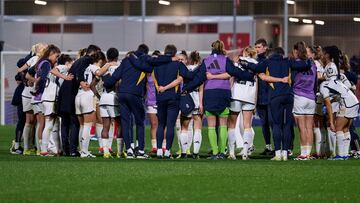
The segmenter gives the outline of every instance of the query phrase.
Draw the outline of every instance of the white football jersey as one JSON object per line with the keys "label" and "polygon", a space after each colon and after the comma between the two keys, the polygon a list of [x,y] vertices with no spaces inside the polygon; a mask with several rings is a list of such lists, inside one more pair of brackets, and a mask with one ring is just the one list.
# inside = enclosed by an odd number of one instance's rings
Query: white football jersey
{"label": "white football jersey", "polygon": [[189,71],[193,71],[200,65],[196,64],[193,64],[195,65],[188,65],[187,67]]}
{"label": "white football jersey", "polygon": [[[29,98],[32,98],[32,94],[30,92],[34,90],[34,88],[33,87],[25,86],[25,87],[22,93],[22,96]],[[34,56],[30,58],[26,63],[29,68],[33,67],[37,62],[38,62],[39,58],[38,56]]]}
{"label": "white football jersey", "polygon": [[[107,92],[104,88],[102,84],[102,91],[103,89],[99,103],[99,105],[111,105],[111,106],[115,105],[119,105],[117,97],[115,91]],[[107,71],[104,75],[109,75],[111,76],[119,66],[120,65],[116,65],[114,66],[110,66]],[[99,93],[100,95],[100,91],[98,91]]]}
{"label": "white football jersey", "polygon": [[30,58],[26,63],[29,67],[30,68],[34,66],[38,61],[39,60],[39,56],[34,56]]}
{"label": "white football jersey", "polygon": [[345,75],[346,74],[340,73],[340,80],[344,85],[350,89],[351,89],[352,85],[350,81],[349,81]]}
{"label": "white football jersey", "polygon": [[322,64],[317,60],[314,61],[314,62],[317,68],[317,72],[320,72],[322,75],[324,72],[324,68]]}
{"label": "white football jersey", "polygon": [[341,106],[345,106],[346,108],[350,108],[356,105],[358,105],[358,100],[352,91],[345,85],[339,80],[332,79],[330,80],[324,81],[320,86],[320,92],[322,96],[324,99],[329,97],[334,98],[339,97],[339,102]]}
{"label": "white football jersey", "polygon": [[[257,87],[258,89],[257,81],[257,77],[254,77],[254,81],[253,82],[249,81],[241,81],[235,80],[233,85],[231,89],[232,99],[235,100],[241,101],[253,104],[256,104],[257,98]],[[258,62],[254,59],[247,57],[240,57],[241,60],[245,60],[252,63],[257,64]],[[239,68],[241,68],[236,63],[235,65]]]}
{"label": "white football jersey", "polygon": [[56,76],[49,72],[47,77],[47,81],[46,82],[44,91],[42,97],[42,101],[46,101],[53,102],[56,100],[56,96],[58,92],[59,88],[57,84],[56,83]]}
{"label": "white football jersey", "polygon": [[[199,92],[199,88],[197,88],[197,89],[189,93],[193,100],[195,105],[195,109],[198,109],[200,105],[200,99]],[[197,64],[193,64],[195,65],[188,65],[187,67],[189,71],[193,71],[196,70],[199,65]]]}
{"label": "white football jersey", "polygon": [[[56,67],[60,73],[64,75],[68,75],[68,68],[64,65],[59,65]],[[59,78],[58,83],[59,81],[59,83],[60,88],[62,84],[64,80],[65,79]]]}
{"label": "white football jersey", "polygon": [[[93,79],[94,77],[95,79],[95,74],[98,69],[99,71],[99,67],[93,64],[91,64],[85,69],[84,73],[84,77],[85,81],[86,82],[90,85]],[[80,92],[84,92],[84,90],[80,88],[79,90]]]}
{"label": "white football jersey", "polygon": [[90,65],[85,69],[84,74],[85,81],[90,85],[92,81],[95,77],[95,75],[96,71],[100,69],[99,67],[93,64]]}

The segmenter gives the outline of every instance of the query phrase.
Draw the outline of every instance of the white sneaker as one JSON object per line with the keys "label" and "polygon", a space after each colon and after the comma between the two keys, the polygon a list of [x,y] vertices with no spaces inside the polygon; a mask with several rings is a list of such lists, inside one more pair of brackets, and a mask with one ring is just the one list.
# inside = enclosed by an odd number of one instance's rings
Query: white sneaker
{"label": "white sneaker", "polygon": [[233,154],[232,154],[228,156],[228,159],[232,160],[236,160],[236,156]]}
{"label": "white sneaker", "polygon": [[157,156],[158,158],[162,158],[163,156],[163,150],[161,149],[157,149]]}
{"label": "white sneaker", "polygon": [[164,157],[167,158],[171,158],[171,154],[169,150],[166,150],[164,154]]}
{"label": "white sneaker", "polygon": [[80,154],[80,158],[94,158],[97,156],[90,154],[92,153],[88,153],[81,151]]}
{"label": "white sneaker", "polygon": [[249,160],[249,157],[247,155],[243,155],[242,158],[242,160]]}
{"label": "white sneaker", "polygon": [[273,161],[281,161],[282,159],[282,157],[280,156],[274,156],[274,157],[270,159]]}
{"label": "white sneaker", "polygon": [[255,145],[253,145],[249,148],[248,149],[248,153],[247,151],[248,156],[252,155],[252,154],[255,150]]}

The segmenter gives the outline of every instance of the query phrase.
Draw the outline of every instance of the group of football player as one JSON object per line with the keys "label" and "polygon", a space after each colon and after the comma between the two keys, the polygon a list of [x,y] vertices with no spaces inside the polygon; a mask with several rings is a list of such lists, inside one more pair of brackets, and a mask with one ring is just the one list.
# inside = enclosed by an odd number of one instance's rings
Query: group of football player
{"label": "group of football player", "polygon": [[[15,138],[9,151],[13,154],[52,156],[69,156],[85,158],[91,158],[96,156],[88,149],[94,133],[99,145],[99,154],[105,158],[117,157],[145,159],[153,157],[164,159],[191,157],[195,160],[205,156],[209,159],[250,159],[255,149],[253,124],[254,116],[258,116],[265,143],[265,150],[260,155],[271,156],[273,161],[286,161],[292,156],[294,144],[294,125],[299,129],[300,153],[294,160],[308,160],[322,158],[333,160],[345,160],[352,156],[357,158],[360,152],[359,140],[352,120],[358,116],[359,102],[355,95],[357,76],[351,69],[348,57],[335,46],[308,46],[303,42],[296,42],[288,58],[281,47],[269,48],[265,39],[258,39],[255,44],[236,51],[226,51],[223,41],[217,40],[211,44],[211,54],[202,59],[198,51],[178,51],[175,45],[168,44],[162,53],[157,50],[149,54],[149,47],[143,43],[120,59],[117,48],[110,48],[105,52],[94,44],[80,50],[76,58],[63,54],[57,46],[40,43],[33,45],[30,53],[18,61],[15,79],[18,85],[14,93],[12,104],[17,106],[18,123],[16,127]],[[145,152],[145,121],[150,125],[151,148]],[[207,135],[211,149],[209,153],[200,153],[203,133]],[[176,154],[171,152],[173,140],[176,134],[179,150]],[[116,139],[116,151],[111,149]],[[204,121],[208,127],[203,129]]]}

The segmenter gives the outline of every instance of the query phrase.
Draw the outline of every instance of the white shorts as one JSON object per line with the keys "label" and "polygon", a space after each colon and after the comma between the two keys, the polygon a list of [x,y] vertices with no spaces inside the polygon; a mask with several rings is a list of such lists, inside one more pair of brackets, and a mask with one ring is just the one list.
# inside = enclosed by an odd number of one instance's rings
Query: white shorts
{"label": "white shorts", "polygon": [[22,102],[23,112],[26,112],[34,110],[32,109],[31,98],[29,98],[22,96]]}
{"label": "white shorts", "polygon": [[358,114],[359,106],[360,105],[357,105],[349,108],[343,107],[341,106],[336,116],[339,117],[343,117],[351,119],[354,118],[358,117],[359,113]]}
{"label": "white shorts", "polygon": [[295,114],[295,116],[308,115],[314,115],[315,113],[316,103],[315,101],[302,96],[300,96],[294,95],[294,99],[293,114]]}
{"label": "white shorts", "polygon": [[339,102],[332,102],[331,104],[333,113],[338,113],[340,109],[340,105]]}
{"label": "white shorts", "polygon": [[76,115],[79,115],[93,112],[96,110],[96,106],[94,98],[94,95],[92,91],[79,91],[75,99],[75,103]]}
{"label": "white shorts", "polygon": [[241,101],[236,100],[232,100],[230,104],[230,108],[229,109],[233,112],[250,111],[256,110],[255,109],[256,105],[249,103]]}
{"label": "white shorts", "polygon": [[146,113],[153,114],[157,114],[157,106],[155,105],[153,106],[146,106]]}
{"label": "white shorts", "polygon": [[43,112],[44,116],[49,116],[56,113],[55,102],[50,102],[44,101],[42,102],[43,106]]}
{"label": "white shorts", "polygon": [[99,106],[100,112],[100,116],[105,118],[112,117],[110,118],[115,118],[119,116],[120,115],[119,112],[119,106],[104,105],[100,105],[102,106]]}
{"label": "white shorts", "polygon": [[32,109],[34,113],[34,115],[38,114],[39,113],[43,113],[44,112],[43,109],[43,104],[41,103],[34,103],[36,104],[32,104]]}

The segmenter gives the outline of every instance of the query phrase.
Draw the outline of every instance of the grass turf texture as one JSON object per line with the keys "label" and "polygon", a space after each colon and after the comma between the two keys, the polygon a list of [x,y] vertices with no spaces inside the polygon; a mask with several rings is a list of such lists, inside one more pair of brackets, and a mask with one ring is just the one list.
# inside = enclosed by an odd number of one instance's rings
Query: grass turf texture
{"label": "grass turf texture", "polygon": [[[256,202],[358,202],[360,197],[358,187],[360,180],[358,176],[360,160],[336,161],[319,160],[303,161],[274,162],[258,155],[263,150],[264,142],[259,128],[255,128],[256,134],[255,144],[257,149],[252,160],[244,161],[220,160],[216,161],[203,159],[197,160],[140,160],[106,159],[100,157],[93,159],[87,159],[60,157],[46,157],[9,155],[9,145],[13,138],[14,126],[2,126],[0,130],[0,202],[114,202],[238,202],[243,201]],[[204,131],[203,143],[201,151],[204,155],[209,151],[208,140]],[[91,142],[91,148],[93,152],[97,151],[97,142]],[[176,138],[173,146],[177,150]],[[298,136],[294,145],[298,146]],[[147,128],[147,139],[149,134]]]}

